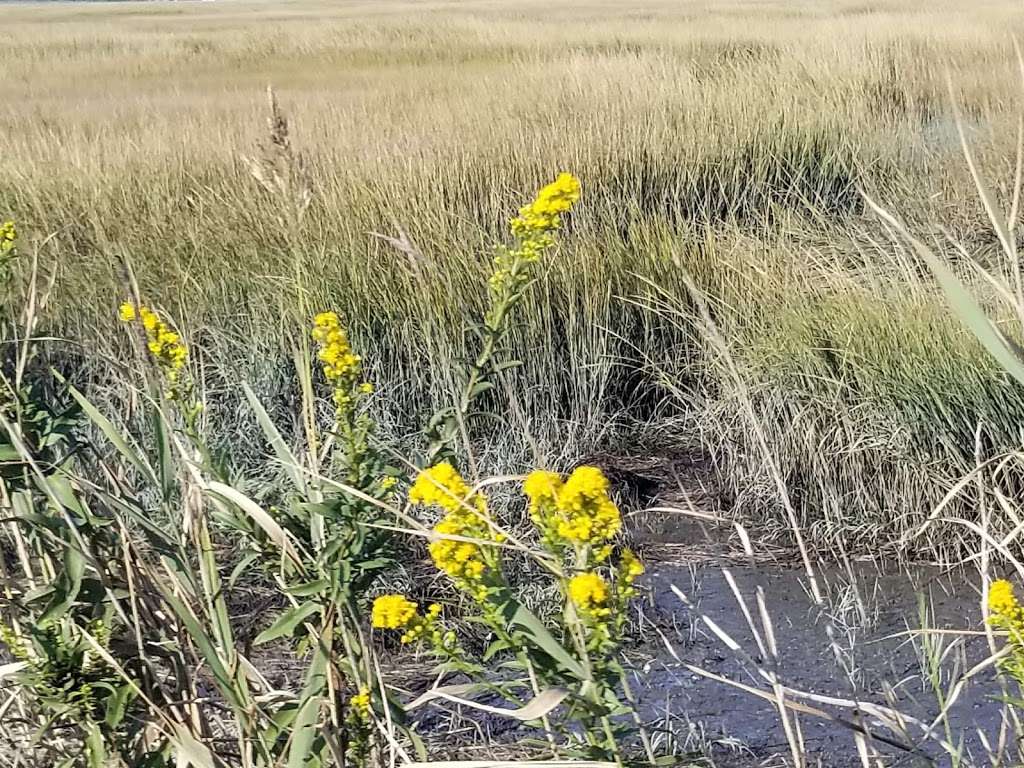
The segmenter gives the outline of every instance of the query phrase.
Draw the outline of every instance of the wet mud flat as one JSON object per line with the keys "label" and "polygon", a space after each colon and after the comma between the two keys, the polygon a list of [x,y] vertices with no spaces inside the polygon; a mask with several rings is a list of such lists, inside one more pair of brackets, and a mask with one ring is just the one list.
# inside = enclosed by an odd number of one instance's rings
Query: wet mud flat
{"label": "wet mud flat", "polygon": [[[940,723],[929,739],[915,720],[931,726],[955,682],[992,654],[983,631],[978,573],[921,568],[886,571],[874,563],[818,570],[818,583],[825,599],[819,606],[812,597],[806,572],[800,566],[746,565],[736,567],[652,562],[646,577],[647,597],[637,614],[638,648],[629,654],[635,690],[644,721],[651,723],[655,739],[667,739],[682,753],[709,755],[717,766],[787,765],[790,749],[770,684],[758,670],[775,670],[781,684],[811,696],[786,698],[873,733],[885,766],[950,765],[950,759],[936,740],[947,737],[946,726]],[[997,743],[1002,709],[1000,685],[991,664],[972,675],[948,709],[948,724],[954,741],[963,739],[966,765],[988,765],[978,730]],[[809,763],[836,768],[861,765],[852,728],[804,712],[797,715]],[[777,645],[777,665],[759,646],[736,595],[738,591],[765,646],[768,641],[756,597],[759,586]],[[906,717],[902,727],[887,728],[869,705],[896,709]],[[709,674],[759,690],[766,698],[710,678]],[[827,698],[866,702],[868,707],[831,706]],[[740,647],[735,651],[705,622],[705,617]],[[921,627],[955,632],[919,634]]]}

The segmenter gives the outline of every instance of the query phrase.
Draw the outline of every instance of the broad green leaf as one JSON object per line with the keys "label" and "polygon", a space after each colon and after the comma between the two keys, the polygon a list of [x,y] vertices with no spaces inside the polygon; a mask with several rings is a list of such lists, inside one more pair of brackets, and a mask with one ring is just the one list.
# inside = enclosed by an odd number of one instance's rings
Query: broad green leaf
{"label": "broad green leaf", "polygon": [[105,723],[112,729],[117,727],[123,720],[129,702],[133,696],[134,692],[130,685],[125,684],[113,690],[106,700],[105,711]]}
{"label": "broad green leaf", "polygon": [[254,644],[259,645],[284,636],[290,636],[301,623],[312,616],[320,612],[321,606],[313,602],[309,602],[299,606],[288,609],[277,618],[270,627],[265,630],[256,637]]}
{"label": "broad green leaf", "polygon": [[545,652],[559,665],[578,679],[582,680],[586,678],[586,674],[582,666],[550,633],[539,619],[524,606],[515,601],[511,601],[506,608],[506,615],[511,614],[509,618],[510,624],[520,629],[537,647]]}
{"label": "broad green leaf", "polygon": [[39,623],[59,618],[64,615],[74,603],[78,596],[85,570],[85,558],[76,545],[72,544],[64,548],[63,568],[55,584],[54,594],[50,602],[39,618]]}

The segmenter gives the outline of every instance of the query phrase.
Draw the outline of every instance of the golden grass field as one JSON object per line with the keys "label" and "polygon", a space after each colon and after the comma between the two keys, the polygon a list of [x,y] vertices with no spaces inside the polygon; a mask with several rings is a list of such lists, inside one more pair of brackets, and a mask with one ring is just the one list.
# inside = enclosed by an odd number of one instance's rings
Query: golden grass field
{"label": "golden grass field", "polygon": [[[123,339],[109,333],[123,288],[122,259],[129,260],[147,297],[174,315],[191,340],[211,352],[203,372],[214,418],[235,425],[238,379],[250,380],[286,413],[293,390],[287,339],[303,324],[296,295],[310,308],[335,307],[347,318],[388,403],[379,418],[397,435],[407,434],[447,394],[463,344],[458,329],[481,308],[491,249],[524,192],[564,169],[583,179],[583,199],[565,242],[530,295],[510,353],[525,361],[497,399],[517,398],[552,455],[568,455],[572,446],[613,444],[639,429],[646,441],[698,446],[715,459],[737,508],[771,519],[771,496],[736,404],[737,385],[694,331],[685,275],[708,294],[783,465],[810,518],[863,537],[936,501],[937,479],[958,476],[979,420],[993,448],[1014,440],[1024,401],[945,310],[919,263],[864,210],[864,189],[949,253],[943,226],[984,264],[995,244],[964,165],[946,87],[947,71],[985,171],[1008,206],[1023,89],[1011,36],[1024,36],[1024,20],[1015,2],[811,2],[301,2],[4,4],[0,56],[0,215],[17,219],[59,269],[52,331],[72,339],[62,366],[85,366],[100,390],[112,375],[95,360],[117,355]],[[256,185],[246,163],[266,136],[266,86],[273,85],[306,166],[313,202],[297,233],[282,225],[282,202]],[[392,235],[404,229],[422,253],[411,261],[373,233]],[[492,461],[514,463],[524,442],[506,435],[490,452]]]}

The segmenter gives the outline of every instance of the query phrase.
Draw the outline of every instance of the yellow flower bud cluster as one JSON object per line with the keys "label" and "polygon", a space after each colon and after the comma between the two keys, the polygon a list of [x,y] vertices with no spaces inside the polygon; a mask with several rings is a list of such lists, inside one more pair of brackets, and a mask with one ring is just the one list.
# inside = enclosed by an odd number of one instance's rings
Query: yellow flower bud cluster
{"label": "yellow flower bud cluster", "polygon": [[519,210],[519,215],[510,221],[511,234],[519,241],[515,247],[500,251],[494,261],[494,270],[489,282],[492,292],[498,296],[508,290],[514,293],[528,277],[523,268],[539,260],[543,253],[555,243],[552,233],[560,228],[563,214],[568,213],[580,197],[580,181],[570,173],[561,173],[554,181],[541,189],[533,201]]}
{"label": "yellow flower bud cluster", "polygon": [[17,231],[13,221],[6,221],[0,224],[0,256],[4,256],[10,254],[14,251],[17,238]]}
{"label": "yellow flower bud cluster", "polygon": [[570,579],[568,586],[568,594],[571,601],[585,618],[594,619],[603,619],[608,617],[611,612],[609,601],[610,595],[608,585],[599,574],[590,571],[579,574]]}
{"label": "yellow flower bud cluster", "polygon": [[476,541],[464,541],[448,538],[437,538],[427,547],[435,566],[454,580],[457,585],[478,599],[483,599],[487,593],[486,581],[494,558],[493,549],[479,542],[501,542],[505,537],[488,525],[486,502],[482,495],[473,493],[456,469],[448,462],[442,462],[419,473],[408,497],[413,504],[438,507],[447,513],[432,530],[441,537],[458,536]]}
{"label": "yellow flower bud cluster", "polygon": [[349,710],[359,722],[368,723],[371,718],[371,698],[368,686],[361,686],[358,693],[354,694],[349,700]]}
{"label": "yellow flower bud cluster", "polygon": [[[529,474],[524,481],[523,490],[528,499],[531,518],[541,531],[546,543],[551,546],[570,545],[578,546],[591,545],[597,547],[610,541],[621,529],[621,514],[609,495],[609,482],[601,470],[595,467],[583,466],[573,471],[564,483],[556,473],[539,470]],[[600,553],[607,554],[607,548],[602,548]]]}
{"label": "yellow flower bud cluster", "polygon": [[353,352],[346,333],[336,313],[328,311],[317,314],[314,319],[311,335],[318,346],[317,356],[327,380],[333,388],[333,399],[338,417],[343,417],[352,412],[356,397],[373,393],[373,385],[362,381],[362,358]]}
{"label": "yellow flower bud cluster", "polygon": [[172,386],[176,384],[181,370],[187,361],[187,349],[176,332],[172,331],[159,317],[155,312],[144,306],[137,306],[129,302],[120,304],[119,313],[121,320],[127,323],[140,322],[145,332],[148,350],[153,360]]}
{"label": "yellow flower bud cluster", "polygon": [[439,654],[452,652],[457,646],[454,632],[444,632],[439,621],[443,608],[438,604],[431,604],[424,615],[420,615],[417,610],[417,604],[400,595],[388,594],[375,599],[371,613],[372,626],[379,629],[402,630],[401,641],[404,645],[427,639]]}
{"label": "yellow flower bud cluster", "polygon": [[417,616],[417,604],[398,594],[387,594],[376,598],[373,604],[371,612],[371,623],[374,628],[383,629],[405,629]]}

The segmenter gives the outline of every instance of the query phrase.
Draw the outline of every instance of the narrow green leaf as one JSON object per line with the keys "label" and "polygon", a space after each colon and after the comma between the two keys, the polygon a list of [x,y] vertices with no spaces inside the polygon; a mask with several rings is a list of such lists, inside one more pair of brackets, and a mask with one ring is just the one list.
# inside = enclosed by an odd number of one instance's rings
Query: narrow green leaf
{"label": "narrow green leaf", "polygon": [[254,644],[259,645],[284,636],[290,636],[301,623],[312,616],[320,612],[321,606],[313,602],[309,602],[299,606],[288,609],[277,618],[270,627],[265,630],[256,637]]}
{"label": "narrow green leaf", "polygon": [[247,383],[243,383],[243,390],[262,430],[297,491],[304,492],[306,484],[304,476],[300,469],[298,460],[271,419],[255,394]]}
{"label": "narrow green leaf", "polygon": [[320,763],[314,747],[318,732],[324,693],[327,688],[327,660],[326,649],[331,647],[332,637],[330,628],[326,628],[314,647],[312,660],[308,669],[301,694],[298,710],[292,728],[292,739],[287,761],[287,768],[307,768]]}
{"label": "narrow green leaf", "polygon": [[311,581],[285,589],[286,593],[295,597],[307,597],[318,594],[330,586],[330,581],[326,579],[319,579]]}
{"label": "narrow green leaf", "polygon": [[898,220],[871,200],[864,196],[870,207],[908,240],[933,273],[945,293],[950,304],[963,323],[1003,368],[1019,382],[1024,384],[1024,361],[1019,358],[1006,338],[991,321],[982,308],[948,266],[926,245],[911,235]]}
{"label": "narrow green leaf", "polygon": [[118,452],[142,474],[146,480],[153,484],[157,482],[156,474],[142,453],[132,447],[117,428],[80,392],[57,374],[61,382],[67,386],[70,393],[93,423],[97,426]]}

